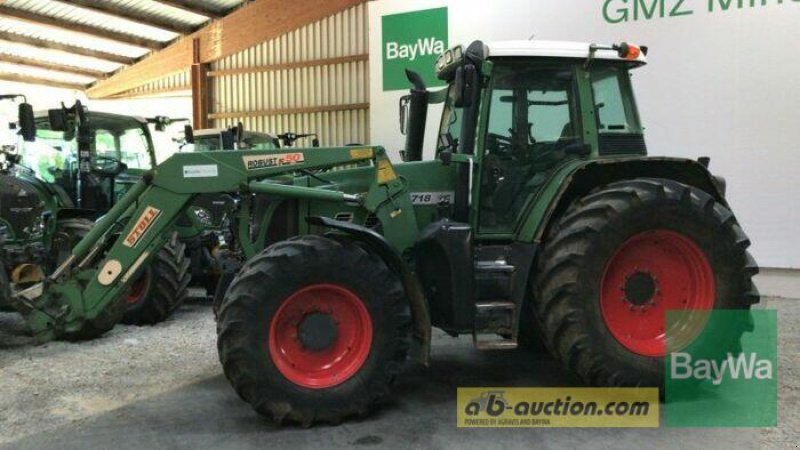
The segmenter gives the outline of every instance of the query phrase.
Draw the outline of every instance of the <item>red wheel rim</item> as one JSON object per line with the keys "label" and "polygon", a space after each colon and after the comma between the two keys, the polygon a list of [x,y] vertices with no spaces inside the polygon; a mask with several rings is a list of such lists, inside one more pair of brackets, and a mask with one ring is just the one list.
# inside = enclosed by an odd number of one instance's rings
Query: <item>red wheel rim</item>
{"label": "red wheel rim", "polygon": [[[603,318],[608,329],[618,342],[633,353],[650,357],[665,356],[667,348],[667,335],[671,339],[680,338],[680,343],[687,343],[694,339],[705,324],[707,314],[700,312],[712,309],[715,301],[715,284],[711,267],[707,257],[697,244],[682,234],[667,230],[652,230],[635,235],[626,241],[609,260],[605,268],[601,284],[600,304]],[[695,310],[697,314],[689,313],[670,323],[670,330],[666,330],[665,318],[667,310]],[[671,341],[668,347],[672,350],[680,347],[676,341]]]}
{"label": "red wheel rim", "polygon": [[[270,323],[269,350],[271,359],[280,372],[291,382],[307,388],[320,389],[338,385],[348,380],[362,367],[370,352],[373,334],[371,317],[365,305],[357,295],[341,286],[330,284],[317,284],[300,289],[283,301]],[[319,329],[329,330],[322,333]]]}
{"label": "red wheel rim", "polygon": [[138,303],[143,296],[145,292],[146,288],[148,284],[148,275],[146,271],[138,280],[134,282],[130,289],[126,300],[129,305]]}

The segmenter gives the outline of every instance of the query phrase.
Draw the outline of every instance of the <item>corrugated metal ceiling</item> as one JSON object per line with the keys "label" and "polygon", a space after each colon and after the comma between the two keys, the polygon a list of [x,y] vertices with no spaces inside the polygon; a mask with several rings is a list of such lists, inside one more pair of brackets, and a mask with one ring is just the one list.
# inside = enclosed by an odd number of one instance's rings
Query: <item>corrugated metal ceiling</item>
{"label": "corrugated metal ceiling", "polygon": [[165,46],[182,35],[207,24],[212,17],[225,15],[248,0],[42,0],[5,0],[0,3],[0,80],[5,73],[16,79],[27,74],[30,78],[51,80],[57,83],[88,85],[104,75],[108,75],[124,66],[147,55],[151,50]]}

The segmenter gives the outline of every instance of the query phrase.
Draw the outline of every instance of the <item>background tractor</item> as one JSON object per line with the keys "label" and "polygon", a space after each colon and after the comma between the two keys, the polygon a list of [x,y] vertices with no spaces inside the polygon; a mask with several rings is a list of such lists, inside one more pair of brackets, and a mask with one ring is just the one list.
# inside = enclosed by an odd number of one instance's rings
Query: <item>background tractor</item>
{"label": "background tractor", "polygon": [[[646,49],[626,44],[610,45],[536,41],[477,43],[448,50],[436,61],[437,75],[448,87],[429,92],[418,75],[408,72],[413,87],[400,112],[407,137],[404,162],[393,165],[383,148],[375,146],[178,153],[142,177],[72,250],[70,255],[45,281],[18,293],[12,300],[40,341],[61,337],[98,335],[113,326],[113,312],[135,279],[169,239],[172,227],[199,194],[232,193],[240,197],[234,216],[235,245],[243,263],[223,295],[218,313],[218,350],[224,373],[239,395],[257,411],[278,421],[336,423],[352,415],[362,415],[387,396],[407,357],[428,364],[432,326],[454,335],[470,334],[477,350],[504,350],[540,340],[562,362],[589,384],[608,386],[663,386],[664,358],[674,339],[690,343],[704,328],[709,310],[747,309],[760,298],[751,280],[758,268],[746,250],[749,243],[726,202],[723,180],[710,174],[707,160],[648,157],[629,72],[645,64]],[[434,158],[423,159],[424,133],[429,104],[444,103]],[[720,352],[734,348],[750,324],[737,322],[720,335]],[[667,329],[667,309],[686,312]],[[261,215],[254,214],[253,205],[262,196],[269,206]],[[369,166],[325,172],[328,168],[365,162]]]}
{"label": "background tractor", "polygon": [[[35,138],[20,145],[0,174],[0,200],[3,204],[0,219],[7,229],[1,257],[11,285],[17,290],[39,281],[69,254],[70,250],[91,228],[142,175],[156,165],[155,152],[147,120],[130,116],[87,111],[77,102],[74,107],[49,110],[34,115]],[[153,324],[165,319],[186,299],[189,263],[185,255],[186,243],[175,240],[161,250],[156,261],[133,284],[127,296],[122,322],[132,324]],[[157,127],[163,126],[169,119],[153,119]]]}

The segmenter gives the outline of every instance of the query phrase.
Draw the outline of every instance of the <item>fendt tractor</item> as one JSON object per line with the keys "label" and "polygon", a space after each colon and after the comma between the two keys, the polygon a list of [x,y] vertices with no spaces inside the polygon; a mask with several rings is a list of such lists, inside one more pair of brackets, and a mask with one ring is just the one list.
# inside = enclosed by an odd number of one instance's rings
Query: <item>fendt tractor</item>
{"label": "fendt tractor", "polygon": [[[147,171],[156,166],[155,150],[148,123],[153,123],[158,130],[169,124],[169,119],[162,117],[150,119],[107,113],[87,111],[78,101],[74,107],[53,109],[34,114],[33,138],[22,143],[13,152],[7,153],[6,163],[0,172],[0,222],[5,228],[0,262],[11,285],[18,289],[39,281],[69,255],[70,248],[93,227],[96,219],[103,215]],[[189,279],[189,261],[185,254],[186,243],[194,244],[201,234],[194,231],[196,227],[187,226],[180,229],[196,239],[174,240],[161,250],[156,260],[132,285],[127,296],[123,322],[131,324],[151,324],[165,320],[186,298]]]}
{"label": "fendt tractor", "polygon": [[[746,249],[749,243],[725,200],[725,183],[709,173],[706,160],[648,157],[631,85],[630,71],[646,63],[646,49],[626,44],[608,46],[535,41],[480,43],[449,49],[436,62],[436,74],[448,87],[430,92],[418,75],[408,72],[414,88],[402,104],[406,143],[403,163],[393,164],[382,146],[264,150],[176,154],[145,175],[72,250],[71,255],[42,282],[16,294],[13,301],[40,342],[71,335],[96,336],[114,326],[116,310],[130,286],[169,239],[172,226],[197,194],[244,193],[235,213],[238,250],[244,262],[224,295],[218,317],[218,351],[224,373],[239,395],[259,412],[281,422],[335,422],[364,413],[387,396],[406,359],[428,364],[433,326],[453,335],[470,334],[477,350],[506,350],[541,339],[554,355],[589,384],[608,386],[662,386],[664,357],[671,341],[691,342],[705,326],[709,310],[750,308],[759,298],[750,278],[758,269]],[[434,158],[423,159],[423,138],[428,107],[439,102],[444,104]],[[271,207],[259,217],[250,213],[256,196],[267,196]],[[370,166],[326,172],[318,170],[365,161]],[[736,341],[751,325],[741,322],[727,337]],[[667,327],[664,317],[667,310],[687,311]]]}

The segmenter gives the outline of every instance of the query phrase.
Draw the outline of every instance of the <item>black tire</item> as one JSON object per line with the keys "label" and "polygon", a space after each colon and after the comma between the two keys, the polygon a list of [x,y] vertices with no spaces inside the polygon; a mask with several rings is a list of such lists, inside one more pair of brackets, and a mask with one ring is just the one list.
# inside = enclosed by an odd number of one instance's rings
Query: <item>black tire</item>
{"label": "black tire", "polygon": [[151,325],[162,322],[171,316],[172,312],[184,302],[188,295],[188,287],[191,277],[189,270],[190,261],[185,254],[185,244],[173,238],[166,244],[161,249],[153,262],[148,265],[137,281],[133,283],[130,293],[123,297],[126,305],[125,313],[122,319],[122,323],[134,325]]}
{"label": "black tire", "polygon": [[11,290],[10,283],[5,265],[0,260],[0,312],[9,312],[15,310],[10,306]]}
{"label": "black tire", "polygon": [[212,304],[212,308],[215,318],[219,318],[219,312],[224,301],[227,291],[236,275],[235,273],[227,272],[220,276],[214,291]]}
{"label": "black tire", "polygon": [[[295,422],[307,426],[315,422],[337,423],[352,415],[365,415],[372,406],[389,396],[391,386],[406,359],[411,339],[411,315],[404,289],[399,277],[388,268],[382,259],[355,244],[338,242],[325,237],[311,235],[293,238],[272,245],[246,263],[232,283],[219,312],[218,329],[218,351],[226,376],[239,395],[259,413],[279,422]],[[321,388],[310,388],[294,382],[277,367],[268,344],[273,319],[285,303],[302,289],[320,284],[335,285],[351,291],[368,313],[373,328],[366,358],[354,374],[338,384]]]}
{"label": "black tire", "polygon": [[[631,238],[653,230],[667,230],[690,239],[705,256],[715,284],[713,309],[748,309],[760,299],[751,279],[758,271],[755,262],[746,250],[750,243],[730,210],[703,191],[672,180],[639,178],[608,185],[574,202],[550,228],[537,264],[536,275],[532,284],[533,309],[546,343],[553,354],[589,384],[604,386],[664,386],[664,356],[646,356],[640,352],[634,352],[615,338],[604,320],[601,305],[601,281],[605,275],[606,265],[621,246]],[[727,342],[735,340],[738,345],[741,334],[747,330],[748,324],[743,322],[728,330]]]}

